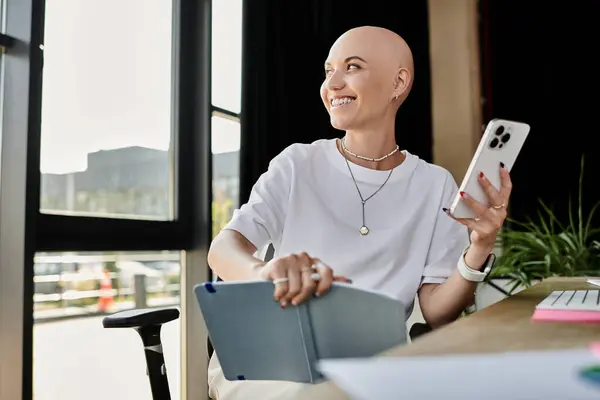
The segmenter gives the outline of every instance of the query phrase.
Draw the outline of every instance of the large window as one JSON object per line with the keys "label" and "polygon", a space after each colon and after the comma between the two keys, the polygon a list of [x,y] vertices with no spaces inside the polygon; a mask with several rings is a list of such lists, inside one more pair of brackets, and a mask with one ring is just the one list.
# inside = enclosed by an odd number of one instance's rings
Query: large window
{"label": "large window", "polygon": [[[0,66],[0,184],[0,338],[0,398],[32,399],[88,399],[112,397],[147,399],[150,393],[142,343],[133,329],[103,329],[101,319],[109,313],[134,308],[178,307],[182,317],[165,325],[162,336],[172,398],[204,399],[206,395],[206,351],[204,326],[193,293],[193,285],[209,279],[206,254],[211,238],[211,106],[210,79],[211,0],[0,0],[5,4],[0,32],[16,39],[17,45],[2,56]],[[225,185],[229,193],[236,190],[231,178]]]}
{"label": "large window", "polygon": [[[170,0],[46,0],[44,32],[44,63],[42,88],[39,209],[42,214],[73,218],[84,223],[91,216],[104,223],[116,220],[170,222],[176,219],[175,173],[174,145],[178,138],[174,129],[177,67],[174,49],[176,3]],[[103,399],[107,393],[98,389],[98,382],[109,382],[111,392],[130,399],[149,398],[150,392],[141,340],[133,330],[105,330],[102,326],[103,315],[133,308],[180,306],[180,251],[110,251],[119,245],[97,235],[91,241],[104,241],[102,252],[88,252],[84,247],[64,248],[49,252],[39,251],[35,255],[33,304],[34,320],[34,399]],[[179,390],[179,320],[165,325],[162,337],[171,378],[170,385],[175,399]],[[87,234],[94,228],[79,224]],[[187,246],[181,242],[178,246],[182,251]],[[130,247],[130,242],[118,247]]]}
{"label": "large window", "polygon": [[213,237],[217,234],[230,219],[234,209],[238,207],[239,195],[239,170],[241,91],[242,26],[242,0],[212,0],[212,19],[212,123],[213,183]]}
{"label": "large window", "polygon": [[160,219],[173,219],[173,201],[171,156],[172,118],[172,32],[173,6],[171,0],[46,0],[41,144],[41,179],[40,208],[43,212]]}

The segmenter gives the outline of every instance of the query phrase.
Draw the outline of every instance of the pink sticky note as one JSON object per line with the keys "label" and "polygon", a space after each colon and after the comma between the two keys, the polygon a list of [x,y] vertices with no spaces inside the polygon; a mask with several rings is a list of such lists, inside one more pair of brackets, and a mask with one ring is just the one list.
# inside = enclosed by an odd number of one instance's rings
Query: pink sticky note
{"label": "pink sticky note", "polygon": [[566,322],[600,324],[600,312],[594,311],[563,310],[555,310],[537,309],[534,313],[532,319],[535,321],[543,321]]}

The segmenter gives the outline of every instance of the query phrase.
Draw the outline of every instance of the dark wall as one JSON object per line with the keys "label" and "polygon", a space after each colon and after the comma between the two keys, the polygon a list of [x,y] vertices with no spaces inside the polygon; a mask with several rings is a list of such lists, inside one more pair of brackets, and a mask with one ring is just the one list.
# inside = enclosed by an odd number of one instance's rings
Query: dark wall
{"label": "dark wall", "polygon": [[266,0],[244,1],[242,124],[240,201],[245,202],[255,181],[267,168],[269,161],[288,145],[297,142],[308,143],[321,138],[340,137],[343,133],[331,128],[328,116],[319,96],[319,89],[324,77],[323,65],[331,45],[345,30],[362,25],[375,25],[391,29],[404,37],[414,52],[416,73],[414,89],[400,111],[397,120],[397,139],[400,146],[430,162],[432,155],[428,21],[427,0],[390,1],[386,0],[306,0],[300,1]]}
{"label": "dark wall", "polygon": [[581,156],[585,154],[584,203],[587,210],[600,199],[597,188],[600,169],[600,154],[596,144],[600,129],[597,122],[600,102],[598,98],[600,70],[597,63],[598,51],[600,2],[581,0],[481,0],[482,24],[482,42],[484,70],[484,92],[487,99],[485,110],[486,119],[501,118],[521,120],[531,124],[532,130],[512,175],[514,186],[511,215],[519,219],[535,213],[538,208],[537,198],[552,204],[562,219],[566,221],[569,193],[576,197]]}

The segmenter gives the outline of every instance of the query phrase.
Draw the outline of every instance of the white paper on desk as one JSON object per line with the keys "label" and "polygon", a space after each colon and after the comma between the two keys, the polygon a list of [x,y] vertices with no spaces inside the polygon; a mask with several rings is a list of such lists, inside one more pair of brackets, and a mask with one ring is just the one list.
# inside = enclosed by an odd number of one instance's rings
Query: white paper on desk
{"label": "white paper on desk", "polygon": [[587,350],[577,350],[539,351],[479,355],[426,356],[394,358],[346,359],[324,360],[319,363],[319,368],[326,377],[331,380],[354,400],[386,399],[403,400],[455,399],[466,400],[476,399],[497,400],[575,399],[579,400],[600,399],[600,384],[589,382],[578,375],[582,368],[600,364],[600,360]]}

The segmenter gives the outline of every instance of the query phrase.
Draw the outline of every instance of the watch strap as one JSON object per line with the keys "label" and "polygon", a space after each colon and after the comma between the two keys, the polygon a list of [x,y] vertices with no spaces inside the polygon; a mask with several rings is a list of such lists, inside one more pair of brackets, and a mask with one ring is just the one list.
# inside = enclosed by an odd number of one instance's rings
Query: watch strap
{"label": "watch strap", "polygon": [[486,259],[483,270],[482,271],[473,269],[468,266],[465,261],[465,256],[468,250],[468,247],[462,254],[458,262],[458,270],[462,277],[468,281],[477,282],[483,282],[488,275],[492,268],[495,261],[495,253],[490,253]]}

